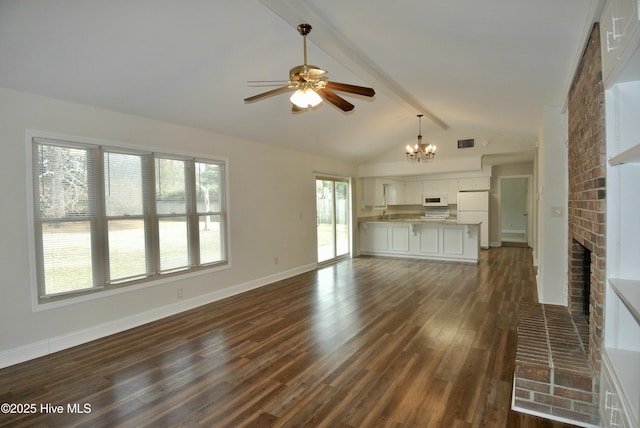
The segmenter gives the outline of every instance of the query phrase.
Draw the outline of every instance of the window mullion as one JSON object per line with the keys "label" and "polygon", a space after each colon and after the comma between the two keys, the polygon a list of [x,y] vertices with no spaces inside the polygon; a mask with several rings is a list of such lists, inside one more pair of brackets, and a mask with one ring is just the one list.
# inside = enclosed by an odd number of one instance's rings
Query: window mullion
{"label": "window mullion", "polygon": [[45,278],[44,260],[43,247],[43,233],[42,220],[39,219],[34,222],[34,231],[36,239],[35,247],[36,251],[36,259],[37,261],[36,272],[38,295],[41,298],[47,295],[46,289]]}
{"label": "window mullion", "polygon": [[92,233],[93,273],[93,277],[94,287],[103,287],[109,282],[108,232],[108,228],[106,224],[104,181],[104,171],[103,152],[101,148],[97,148],[89,151],[89,157],[93,158],[91,162],[88,162],[88,169],[89,183],[88,190],[90,194],[89,200],[93,200],[93,205],[90,212]]}
{"label": "window mullion", "polygon": [[220,186],[219,190],[220,194],[220,204],[219,208],[221,221],[222,224],[220,240],[221,240],[221,249],[222,253],[221,256],[222,260],[228,260],[229,256],[228,249],[228,238],[227,234],[228,230],[227,224],[228,220],[227,215],[227,170],[225,164],[221,169],[219,180]]}
{"label": "window mullion", "polygon": [[154,277],[159,275],[160,269],[159,232],[159,219],[157,214],[156,203],[155,156],[148,154],[145,158],[143,173],[147,184],[146,189],[146,195],[144,195],[145,207],[145,233],[147,252],[147,271]]}
{"label": "window mullion", "polygon": [[188,220],[189,248],[189,263],[192,268],[200,265],[199,231],[199,221],[197,209],[196,171],[195,160],[192,159],[187,162],[186,161],[187,167],[185,168],[187,192],[187,216]]}

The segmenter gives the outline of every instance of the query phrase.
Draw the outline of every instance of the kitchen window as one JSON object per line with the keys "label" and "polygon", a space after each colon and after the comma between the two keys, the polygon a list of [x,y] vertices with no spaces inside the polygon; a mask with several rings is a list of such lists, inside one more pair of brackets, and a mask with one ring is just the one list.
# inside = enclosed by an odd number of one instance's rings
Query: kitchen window
{"label": "kitchen window", "polygon": [[33,137],[32,142],[32,155],[35,256],[38,293],[40,303],[151,281],[177,274],[196,271],[227,264],[226,223],[226,162],[218,160],[188,157],[44,138]]}

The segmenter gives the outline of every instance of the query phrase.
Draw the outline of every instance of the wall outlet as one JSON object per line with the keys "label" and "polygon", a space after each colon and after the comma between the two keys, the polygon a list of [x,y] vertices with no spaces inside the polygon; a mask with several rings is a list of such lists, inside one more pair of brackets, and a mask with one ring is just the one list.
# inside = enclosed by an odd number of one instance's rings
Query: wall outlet
{"label": "wall outlet", "polygon": [[564,211],[562,207],[551,207],[551,217],[562,217],[563,215]]}
{"label": "wall outlet", "polygon": [[177,298],[179,299],[183,298],[183,290],[184,289],[180,288],[178,289],[177,290]]}
{"label": "wall outlet", "polygon": [[279,261],[278,257],[274,257],[274,264],[277,265],[278,265]]}

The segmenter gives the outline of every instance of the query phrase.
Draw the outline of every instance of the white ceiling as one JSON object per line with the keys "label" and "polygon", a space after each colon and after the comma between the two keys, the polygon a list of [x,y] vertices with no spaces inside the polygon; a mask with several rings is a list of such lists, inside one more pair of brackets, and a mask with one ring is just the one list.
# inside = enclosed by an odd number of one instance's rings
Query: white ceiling
{"label": "white ceiling", "polygon": [[[543,105],[562,105],[600,0],[370,0],[366,1],[321,0],[0,0],[0,86],[250,139],[364,163],[397,152],[401,159],[403,147],[417,136],[417,113],[425,113],[421,128],[426,142],[435,141],[444,155],[453,154],[457,136],[473,137],[485,142],[501,141],[498,151],[530,150],[536,139]],[[248,87],[248,80],[287,80],[290,67],[303,63],[302,39],[294,27],[304,21],[313,26],[308,45],[308,62],[329,71],[329,80],[374,87],[375,98],[343,95],[357,107],[347,114],[326,103],[312,111],[292,115],[287,94],[245,105],[242,99],[273,88]]]}

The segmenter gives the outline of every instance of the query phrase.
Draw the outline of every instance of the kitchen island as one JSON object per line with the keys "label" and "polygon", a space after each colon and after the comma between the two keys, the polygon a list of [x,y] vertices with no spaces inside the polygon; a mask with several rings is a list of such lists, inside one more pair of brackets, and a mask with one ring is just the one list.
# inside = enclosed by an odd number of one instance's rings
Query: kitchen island
{"label": "kitchen island", "polygon": [[390,219],[359,220],[359,233],[360,255],[370,255],[455,261],[477,263],[480,251],[480,223],[459,223],[455,220],[426,220],[418,218],[394,218]]}

